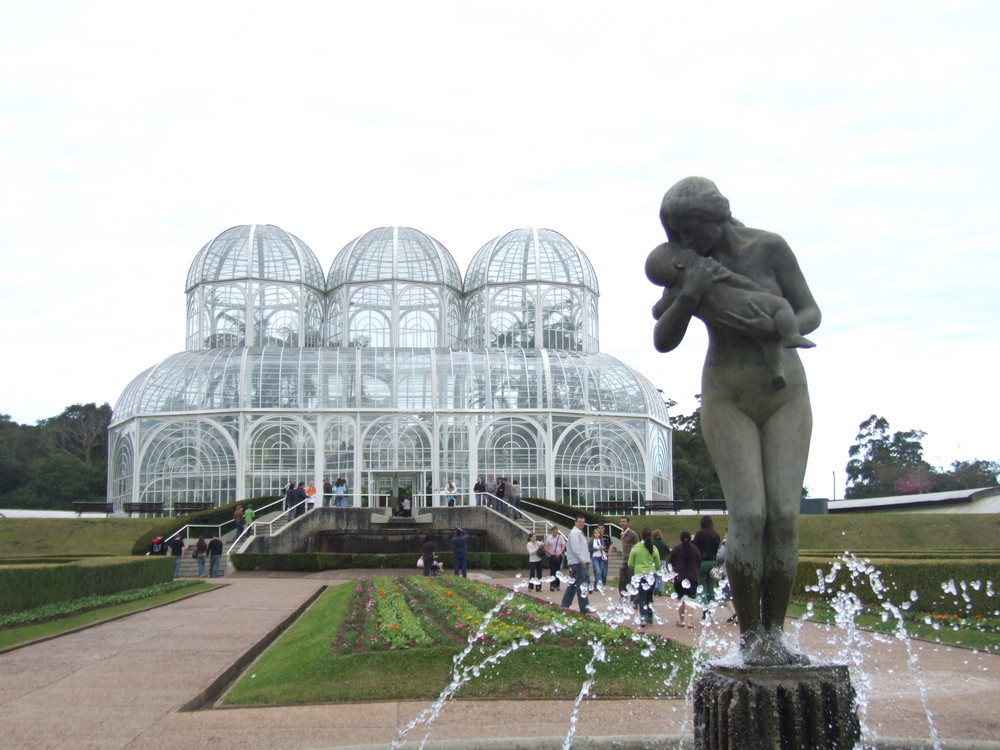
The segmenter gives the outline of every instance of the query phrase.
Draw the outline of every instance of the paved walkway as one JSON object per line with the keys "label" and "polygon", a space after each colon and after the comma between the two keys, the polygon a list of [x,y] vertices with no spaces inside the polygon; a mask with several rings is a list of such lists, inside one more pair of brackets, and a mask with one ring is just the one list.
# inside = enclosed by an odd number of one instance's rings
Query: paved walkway
{"label": "paved walkway", "polygon": [[[360,572],[337,571],[311,575],[239,574],[228,577],[219,589],[163,607],[0,655],[0,748],[21,748],[129,748],[176,747],[301,749],[388,745],[404,725],[430,704],[426,701],[180,711],[324,585],[356,577]],[[945,748],[1000,747],[1000,728],[995,707],[1000,706],[1000,657],[918,642],[909,643],[925,688],[926,702]],[[458,701],[448,703],[432,727],[429,746],[443,748],[559,748],[570,726],[571,701]],[[862,717],[867,739],[888,747],[887,738],[908,737],[919,739],[891,747],[925,747],[932,733],[905,643],[867,635],[852,653],[862,654],[870,683],[865,687],[869,707]],[[611,746],[599,738],[615,738],[621,747],[671,746],[692,731],[689,703],[671,700],[591,700],[584,703],[576,729],[576,747]],[[722,654],[737,632],[726,625],[690,630],[674,627],[674,602],[658,598],[655,610],[666,621],[652,630]],[[804,648],[813,655],[831,659],[837,655],[836,638],[823,627],[807,624],[798,633]],[[597,593],[591,601],[601,609],[611,600]],[[516,579],[485,576],[502,585],[514,585]],[[424,732],[418,728],[408,737],[419,742]]]}

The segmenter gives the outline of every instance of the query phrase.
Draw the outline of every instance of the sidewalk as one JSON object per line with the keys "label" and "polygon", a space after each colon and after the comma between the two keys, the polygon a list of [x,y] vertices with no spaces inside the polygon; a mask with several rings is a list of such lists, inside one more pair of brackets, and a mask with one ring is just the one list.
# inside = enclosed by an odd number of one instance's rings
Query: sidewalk
{"label": "sidewalk", "polygon": [[[43,643],[0,654],[0,748],[146,748],[168,744],[185,747],[293,749],[388,745],[408,722],[429,705],[430,701],[179,711],[322,586],[362,576],[365,571],[333,571],[316,574],[234,574],[218,590]],[[972,747],[973,739],[988,742],[980,747],[1000,747],[1000,726],[994,710],[1000,703],[1000,658],[921,642],[910,642],[938,731],[947,748]],[[429,747],[470,748],[560,747],[570,725],[572,701],[457,701],[447,703],[431,729]],[[862,653],[870,679],[867,715],[861,715],[870,740],[909,736],[919,741],[896,747],[926,747],[931,734],[917,683],[912,676],[905,644],[867,634],[856,652]],[[692,734],[691,705],[682,700],[586,700],[576,726],[577,747],[611,746],[598,738],[615,738],[622,747],[673,746],[679,737]],[[726,637],[710,649],[721,654],[737,632],[733,625],[691,630],[674,627],[676,603],[658,597],[654,609],[666,622],[650,630],[693,645],[710,640],[703,633],[721,633]],[[838,651],[825,627],[807,624],[799,632],[803,649],[815,656],[833,659]],[[471,576],[509,587],[524,580],[475,573]],[[593,595],[592,604],[603,609],[618,592]],[[411,732],[408,740],[419,742],[427,729],[421,726]]]}

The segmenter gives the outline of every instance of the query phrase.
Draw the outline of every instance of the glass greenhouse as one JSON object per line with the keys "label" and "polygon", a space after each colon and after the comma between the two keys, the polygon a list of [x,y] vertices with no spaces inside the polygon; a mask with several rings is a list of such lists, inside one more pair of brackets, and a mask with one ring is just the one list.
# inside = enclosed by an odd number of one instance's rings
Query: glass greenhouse
{"label": "glass greenhouse", "polygon": [[646,378],[598,349],[598,280],[586,255],[560,233],[546,229],[519,229],[490,241],[475,254],[464,278],[447,248],[419,230],[401,227],[376,228],[343,247],[325,275],[313,251],[295,236],[271,225],[246,225],[228,229],[203,247],[192,262],[187,281],[187,347],[137,376],[116,403],[110,434],[109,498],[120,512],[130,503],[161,503],[168,512],[196,503],[226,504],[240,498],[278,494],[289,480],[322,483],[323,477],[346,477],[356,503],[376,505],[390,497],[411,496],[417,506],[440,503],[440,490],[453,478],[465,505],[477,476],[492,474],[519,480],[524,496],[556,499],[591,508],[597,500],[626,501],[638,510],[649,500],[672,500],[670,431],[665,403]]}

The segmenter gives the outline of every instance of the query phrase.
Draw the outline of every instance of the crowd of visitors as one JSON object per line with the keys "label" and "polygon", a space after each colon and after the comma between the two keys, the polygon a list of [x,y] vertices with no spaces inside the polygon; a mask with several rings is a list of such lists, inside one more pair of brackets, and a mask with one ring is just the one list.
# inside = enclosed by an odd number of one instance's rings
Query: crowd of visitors
{"label": "crowd of visitors", "polygon": [[[679,627],[694,628],[694,613],[701,611],[703,621],[709,620],[716,609],[732,611],[731,596],[725,570],[725,540],[720,538],[709,515],[700,521],[701,529],[693,539],[690,531],[681,531],[678,545],[670,549],[659,529],[644,528],[638,533],[631,527],[629,517],[621,518],[621,548],[623,560],[619,573],[619,589],[622,605],[638,610],[639,623],[646,627],[654,622],[653,604],[655,595],[670,595],[677,600],[677,623]],[[588,594],[596,589],[602,591],[607,584],[609,554],[615,547],[603,524],[595,526],[588,537],[585,519],[579,516],[567,539],[554,525],[541,540],[534,532],[528,535],[526,546],[528,557],[528,591],[540,591],[547,581],[550,593],[562,590],[561,605],[568,609],[576,598],[581,612],[594,612]],[[734,613],[726,622],[736,622]],[[545,562],[549,572],[545,576]]]}

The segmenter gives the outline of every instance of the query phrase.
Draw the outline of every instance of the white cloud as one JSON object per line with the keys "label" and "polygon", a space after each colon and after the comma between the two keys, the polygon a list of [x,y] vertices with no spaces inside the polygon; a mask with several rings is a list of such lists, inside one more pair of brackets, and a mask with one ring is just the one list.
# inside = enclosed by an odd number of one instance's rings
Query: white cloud
{"label": "white cloud", "polygon": [[667,356],[651,351],[649,308],[658,293],[643,277],[644,255],[662,239],[657,206],[668,185],[689,173],[710,176],[730,198],[737,218],[783,234],[793,247],[826,318],[805,355],[817,419],[807,484],[826,495],[831,470],[841,472],[858,423],[874,411],[887,416],[895,429],[924,428],[937,461],[997,457],[989,427],[998,417],[984,365],[996,350],[998,99],[997,9],[990,3],[718,3],[682,6],[648,2],[616,7],[590,2],[478,4],[381,2],[361,4],[182,2],[160,9],[127,2],[5,3],[0,10],[0,67],[19,73],[0,80],[0,172],[3,348],[32,357],[33,367],[7,366],[0,375],[1,411],[27,422],[51,416],[73,401],[112,401],[138,372],[183,347],[185,275],[198,248],[232,224],[268,221],[296,234],[313,248],[326,268],[342,245],[371,228],[395,223],[416,226],[443,241],[464,267],[483,242],[516,226],[545,225],[566,234],[589,254],[601,278],[603,349],[638,368],[688,412],[698,391],[705,339],[695,323],[681,348]]}

